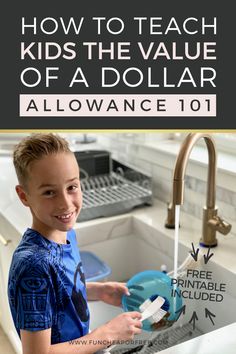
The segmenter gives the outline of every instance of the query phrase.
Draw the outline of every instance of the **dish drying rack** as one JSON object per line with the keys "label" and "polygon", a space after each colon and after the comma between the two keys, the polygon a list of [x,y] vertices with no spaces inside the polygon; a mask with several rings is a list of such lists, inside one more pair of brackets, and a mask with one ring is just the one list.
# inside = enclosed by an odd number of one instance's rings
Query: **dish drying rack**
{"label": "dish drying rack", "polygon": [[78,220],[79,222],[101,217],[105,217],[117,215],[128,212],[137,206],[152,205],[152,196],[151,179],[150,177],[119,162],[110,158],[109,152],[99,150],[100,156],[94,158],[94,152],[90,154],[87,153],[89,159],[91,159],[91,165],[88,160],[81,158],[80,152],[77,152],[77,160],[79,164],[81,173],[81,187],[83,195],[83,205]]}

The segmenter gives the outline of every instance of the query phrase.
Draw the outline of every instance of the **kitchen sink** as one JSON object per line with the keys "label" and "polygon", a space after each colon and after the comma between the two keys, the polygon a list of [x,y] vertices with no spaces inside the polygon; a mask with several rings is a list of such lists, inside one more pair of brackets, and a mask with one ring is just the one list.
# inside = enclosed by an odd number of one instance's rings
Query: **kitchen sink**
{"label": "kitchen sink", "polygon": [[[122,345],[113,349],[114,353],[137,352],[154,353],[201,335],[215,330],[235,322],[236,312],[235,274],[226,269],[223,264],[217,264],[212,256],[206,265],[202,258],[201,264],[194,270],[199,272],[194,278],[190,275],[182,277],[183,283],[182,289],[184,311],[173,326],[158,332],[151,332],[143,331],[141,335],[136,337],[133,343]],[[141,219],[130,216],[122,216],[112,220],[106,219],[97,224],[95,233],[95,225],[86,226],[86,224],[78,228],[78,240],[81,250],[87,250],[93,252],[111,267],[112,273],[107,280],[126,281],[139,272],[146,270],[159,270],[164,263],[169,271],[173,270],[174,239],[167,236],[165,231],[158,230]],[[91,330],[113,318],[122,312],[121,308],[111,306],[98,301],[89,302],[91,314]],[[179,265],[186,258],[191,248],[192,239],[188,247],[180,241],[179,248]],[[195,281],[193,288],[185,283],[186,280]],[[203,251],[207,255],[208,249]]]}

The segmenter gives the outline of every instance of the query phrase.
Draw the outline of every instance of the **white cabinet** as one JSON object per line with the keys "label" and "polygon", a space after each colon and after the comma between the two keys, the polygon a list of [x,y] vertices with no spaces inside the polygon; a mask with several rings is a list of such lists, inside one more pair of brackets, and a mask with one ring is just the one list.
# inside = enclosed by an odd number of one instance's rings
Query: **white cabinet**
{"label": "white cabinet", "polygon": [[8,301],[7,291],[8,287],[8,278],[9,270],[13,253],[18,243],[18,233],[4,218],[0,213],[0,234],[7,240],[11,241],[5,246],[0,239],[0,322],[3,329],[5,333],[8,337],[16,352],[20,354],[21,352],[21,345],[20,340],[16,331],[14,325],[12,318]]}

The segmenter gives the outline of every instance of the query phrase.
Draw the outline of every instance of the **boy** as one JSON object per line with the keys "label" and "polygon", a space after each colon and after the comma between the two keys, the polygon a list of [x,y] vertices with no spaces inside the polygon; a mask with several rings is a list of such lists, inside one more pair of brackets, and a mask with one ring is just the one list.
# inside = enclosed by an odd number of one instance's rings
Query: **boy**
{"label": "boy", "polygon": [[132,339],[134,335],[141,332],[141,316],[139,312],[133,312],[123,313],[104,325],[89,333],[89,312],[86,300],[100,300],[117,306],[121,305],[121,296],[129,293],[124,284],[115,282],[99,283],[88,283],[86,288],[84,275],[73,226],[79,214],[82,204],[82,197],[79,178],[79,168],[74,155],[70,150],[67,142],[62,137],[51,134],[34,134],[25,138],[16,146],[13,156],[14,164],[19,183],[16,187],[16,191],[22,203],[31,210],[32,218],[32,226],[26,230],[19,245],[14,253],[9,273],[8,296],[12,315],[16,329],[21,339],[24,354],[93,353],[108,346],[115,341]]}

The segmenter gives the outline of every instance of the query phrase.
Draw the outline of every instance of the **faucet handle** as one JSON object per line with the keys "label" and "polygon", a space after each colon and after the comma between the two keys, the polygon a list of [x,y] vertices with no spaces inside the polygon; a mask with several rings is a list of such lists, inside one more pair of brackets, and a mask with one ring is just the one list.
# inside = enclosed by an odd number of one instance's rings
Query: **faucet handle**
{"label": "faucet handle", "polygon": [[217,216],[213,216],[212,219],[208,220],[208,225],[211,227],[215,230],[219,232],[224,235],[227,235],[230,231],[232,227],[232,225],[221,218],[222,217]]}

